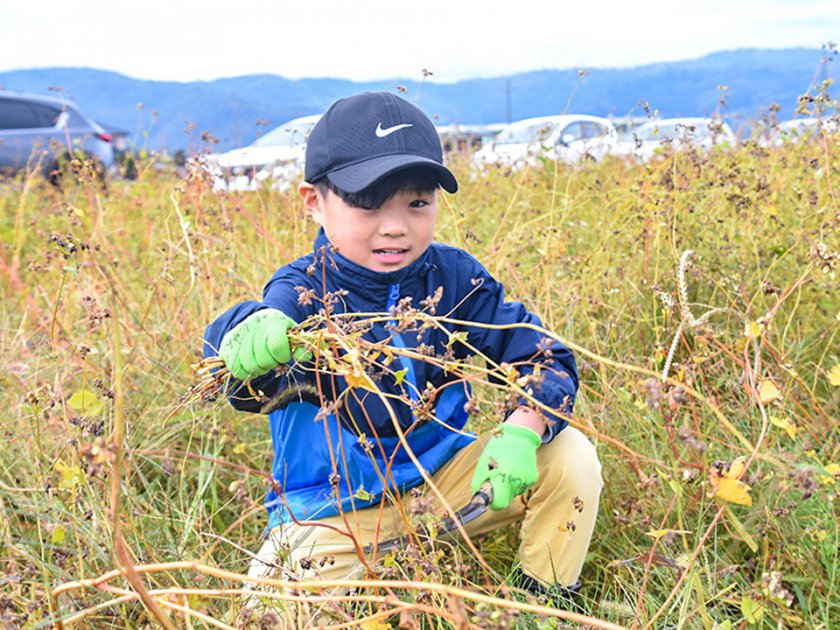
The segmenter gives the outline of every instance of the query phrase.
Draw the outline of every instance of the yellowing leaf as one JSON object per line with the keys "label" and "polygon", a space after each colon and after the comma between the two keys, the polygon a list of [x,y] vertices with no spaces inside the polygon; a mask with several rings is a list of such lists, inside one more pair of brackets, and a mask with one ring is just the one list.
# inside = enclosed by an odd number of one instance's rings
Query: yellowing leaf
{"label": "yellowing leaf", "polygon": [[51,544],[59,544],[63,543],[66,538],[66,531],[64,526],[58,523],[53,530],[51,537]]}
{"label": "yellowing leaf", "polygon": [[795,439],[797,428],[795,424],[788,418],[782,418],[774,416],[770,416],[769,420],[773,425],[782,429],[788,434],[791,439]]}
{"label": "yellowing leaf", "polygon": [[746,483],[727,477],[722,477],[715,492],[714,496],[722,501],[748,506],[752,506],[752,500],[749,494],[750,488]]}
{"label": "yellowing leaf", "polygon": [[747,323],[745,330],[745,337],[753,339],[761,336],[764,330],[764,326],[755,321]]}
{"label": "yellowing leaf", "polygon": [[209,600],[206,598],[196,594],[190,594],[187,598],[187,602],[190,609],[195,610],[202,611],[206,611],[208,607]]}
{"label": "yellowing leaf", "polygon": [[98,398],[94,392],[86,389],[81,389],[73,394],[67,401],[68,406],[75,410],[79,411],[83,414],[94,415],[100,412],[106,404]]}
{"label": "yellowing leaf", "polygon": [[359,625],[360,630],[391,630],[391,625],[377,620],[372,620],[370,621],[365,621]]}
{"label": "yellowing leaf", "polygon": [[829,381],[831,385],[836,387],[840,385],[840,363],[834,365],[829,372]]}
{"label": "yellowing leaf", "polygon": [[379,391],[376,386],[370,378],[364,371],[360,369],[361,370],[350,372],[344,375],[349,387],[363,389],[377,394]]}
{"label": "yellowing leaf", "polygon": [[765,380],[758,386],[758,398],[764,405],[780,397],[780,391],[773,382],[769,380]]}
{"label": "yellowing leaf", "polygon": [[326,356],[328,366],[331,371],[340,373],[341,368],[336,360],[331,353],[327,353]]}
{"label": "yellowing leaf", "polygon": [[739,457],[731,462],[727,471],[723,473],[723,477],[728,478],[734,479],[738,479],[744,471],[745,467],[745,457]]}
{"label": "yellowing leaf", "polygon": [[836,482],[836,477],[840,476],[840,465],[832,463],[825,466],[824,469],[829,475],[818,475],[820,482],[824,485],[834,485]]}
{"label": "yellowing leaf", "polygon": [[60,480],[58,486],[61,489],[71,490],[84,482],[84,473],[78,465],[69,465],[63,462],[60,458],[55,464],[55,470],[59,472],[60,476]]}
{"label": "yellowing leaf", "polygon": [[247,443],[243,442],[242,442],[233,447],[233,453],[239,455],[244,454],[247,449]]}
{"label": "yellowing leaf", "polygon": [[818,542],[823,542],[827,540],[827,531],[824,529],[817,530],[810,530],[806,531],[806,536],[811,540]]}

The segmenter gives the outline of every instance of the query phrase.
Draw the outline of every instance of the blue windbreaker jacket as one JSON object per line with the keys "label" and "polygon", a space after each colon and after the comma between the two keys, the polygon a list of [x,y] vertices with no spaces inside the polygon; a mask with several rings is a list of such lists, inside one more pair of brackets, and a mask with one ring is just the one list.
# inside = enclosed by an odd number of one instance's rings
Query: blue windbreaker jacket
{"label": "blue windbreaker jacket", "polygon": [[[270,398],[287,397],[269,416],[274,450],[273,476],[281,493],[270,489],[267,500],[271,527],[290,520],[289,509],[299,521],[319,518],[380,502],[384,492],[403,492],[422,483],[423,476],[401,446],[392,418],[379,396],[363,389],[350,389],[344,378],[326,371],[316,373],[311,362],[291,366],[283,375],[272,373],[253,379],[250,387]],[[499,325],[526,323],[541,326],[540,319],[518,302],[505,302],[504,289],[477,260],[463,250],[435,242],[409,267],[392,272],[376,272],[355,264],[334,251],[322,230],[317,236],[313,252],[279,269],[264,288],[263,300],[242,302],[224,313],[206,329],[204,356],[215,356],[224,335],[252,313],[265,308],[277,308],[299,323],[322,310],[324,295],[332,301],[332,313],[389,313],[408,298],[415,309],[442,288],[435,313],[463,322]],[[476,437],[462,430],[469,416],[465,407],[471,392],[461,378],[430,363],[400,357],[401,364],[372,377],[390,402],[408,445],[430,476]],[[508,363],[524,376],[541,366],[533,387],[533,397],[559,413],[571,412],[579,380],[574,356],[567,347],[527,327],[491,329],[476,326],[447,324],[448,331],[466,334],[466,343],[497,364]],[[456,360],[470,356],[474,351],[436,328],[395,333],[393,326],[376,323],[363,334],[366,339],[417,349],[444,355],[448,344]],[[434,419],[415,419],[411,406],[396,398],[417,402],[428,384],[443,388],[434,403]],[[237,383],[228,398],[236,409],[259,412],[264,406]],[[567,423],[558,415],[551,419],[543,441],[550,441]],[[329,403],[343,396],[337,412]]]}

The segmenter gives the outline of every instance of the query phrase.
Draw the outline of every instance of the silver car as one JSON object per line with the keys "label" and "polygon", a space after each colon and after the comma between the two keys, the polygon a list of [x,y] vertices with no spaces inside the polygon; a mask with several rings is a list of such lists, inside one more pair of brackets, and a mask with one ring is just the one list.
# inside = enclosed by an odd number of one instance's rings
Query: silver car
{"label": "silver car", "polygon": [[0,91],[0,172],[11,173],[24,169],[37,170],[55,184],[72,156],[90,161],[100,177],[104,177],[116,169],[111,135],[81,111],[75,103],[64,99],[30,94]]}
{"label": "silver car", "polygon": [[661,154],[663,147],[669,146],[676,150],[682,150],[692,146],[705,152],[717,145],[736,147],[739,141],[729,124],[717,118],[687,117],[678,118],[653,119],[643,123],[629,132],[627,139],[618,143],[616,153],[634,158],[639,161],[646,162]]}
{"label": "silver car", "polygon": [[606,118],[581,114],[568,114],[532,118],[510,123],[472,156],[473,164],[480,167],[489,164],[503,164],[516,168],[535,163],[543,157],[573,165],[587,159],[598,161],[611,152],[617,137],[613,124]]}

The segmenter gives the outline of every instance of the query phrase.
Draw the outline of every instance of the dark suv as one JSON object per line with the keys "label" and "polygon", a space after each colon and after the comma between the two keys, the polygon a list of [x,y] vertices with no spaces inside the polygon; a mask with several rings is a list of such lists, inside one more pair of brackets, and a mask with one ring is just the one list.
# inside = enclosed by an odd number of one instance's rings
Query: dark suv
{"label": "dark suv", "polygon": [[70,165],[72,157],[81,158],[92,164],[99,176],[104,177],[115,169],[114,155],[110,134],[87,116],[71,101],[58,98],[12,92],[0,91],[0,172],[10,173],[23,169],[38,169],[46,178],[55,183],[63,170]]}

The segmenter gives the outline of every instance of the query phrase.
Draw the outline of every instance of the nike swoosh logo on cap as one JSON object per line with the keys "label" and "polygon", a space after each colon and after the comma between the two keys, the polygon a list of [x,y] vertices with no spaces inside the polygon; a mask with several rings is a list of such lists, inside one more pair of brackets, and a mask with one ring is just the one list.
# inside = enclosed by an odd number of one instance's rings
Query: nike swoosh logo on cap
{"label": "nike swoosh logo on cap", "polygon": [[400,124],[390,127],[382,129],[381,122],[376,126],[375,135],[380,138],[383,138],[401,129],[411,127],[414,125],[412,124]]}

